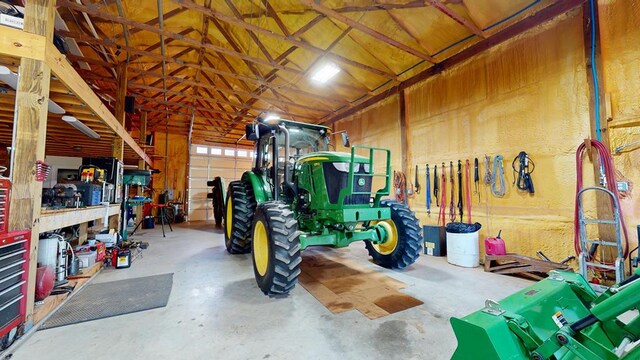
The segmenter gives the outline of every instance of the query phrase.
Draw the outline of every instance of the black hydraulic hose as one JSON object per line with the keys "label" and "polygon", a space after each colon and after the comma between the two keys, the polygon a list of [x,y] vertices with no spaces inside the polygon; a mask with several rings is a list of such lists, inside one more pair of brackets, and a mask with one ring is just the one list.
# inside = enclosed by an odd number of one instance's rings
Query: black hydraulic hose
{"label": "black hydraulic hose", "polygon": [[592,314],[589,315],[577,321],[570,326],[571,328],[574,332],[578,332],[596,323],[598,320],[596,316]]}
{"label": "black hydraulic hose", "polygon": [[[522,151],[514,158],[512,164],[512,168],[514,172],[514,182],[519,190],[526,191],[533,194],[535,191],[531,175],[535,168],[535,165],[526,152]],[[518,166],[516,170],[516,162],[518,162]],[[515,173],[517,173],[517,177],[516,179]]]}
{"label": "black hydraulic hose", "polygon": [[478,195],[478,198],[480,202],[479,183],[479,179],[480,181],[479,174],[479,159],[476,157],[474,160],[474,177],[475,191]]}
{"label": "black hydraulic hose", "polygon": [[463,222],[463,199],[462,168],[462,164],[461,160],[458,160],[458,201],[457,205],[459,212],[460,218],[460,222]]}
{"label": "black hydraulic hose", "polygon": [[439,191],[439,180],[437,170],[437,166],[438,165],[434,166],[434,176],[433,174],[434,179],[433,184],[433,193],[436,200],[436,206],[439,207],[440,207],[439,200],[439,195],[438,197]]}

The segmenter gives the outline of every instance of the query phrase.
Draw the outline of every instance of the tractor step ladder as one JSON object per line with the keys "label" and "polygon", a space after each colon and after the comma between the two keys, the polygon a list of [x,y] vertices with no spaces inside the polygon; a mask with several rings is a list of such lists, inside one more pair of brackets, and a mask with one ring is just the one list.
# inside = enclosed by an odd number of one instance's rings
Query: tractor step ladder
{"label": "tractor step ladder", "polygon": [[[619,207],[619,201],[613,192],[603,187],[595,186],[584,188],[578,192],[576,200],[578,205],[580,246],[579,265],[581,275],[588,280],[588,268],[592,269],[611,270],[615,271],[616,283],[620,283],[624,280],[625,274],[622,239],[621,234],[621,225]],[[608,195],[613,205],[613,220],[585,218],[582,203],[582,194],[591,191],[596,192],[601,191]],[[586,224],[595,224],[615,225],[615,241],[608,241],[597,239],[588,239],[587,236]],[[590,246],[596,246],[600,247],[600,258],[604,259],[604,247],[616,248],[617,256],[614,265],[609,265],[591,260],[590,250]]]}

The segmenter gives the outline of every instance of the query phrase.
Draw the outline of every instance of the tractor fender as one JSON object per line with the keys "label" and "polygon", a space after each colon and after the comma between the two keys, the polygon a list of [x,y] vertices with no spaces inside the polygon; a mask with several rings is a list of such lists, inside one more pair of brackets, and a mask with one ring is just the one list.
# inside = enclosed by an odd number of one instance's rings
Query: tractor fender
{"label": "tractor fender", "polygon": [[243,173],[241,180],[245,183],[248,184],[252,187],[257,204],[259,204],[272,200],[272,196],[271,187],[266,183],[262,177],[256,174],[252,171],[247,171]]}

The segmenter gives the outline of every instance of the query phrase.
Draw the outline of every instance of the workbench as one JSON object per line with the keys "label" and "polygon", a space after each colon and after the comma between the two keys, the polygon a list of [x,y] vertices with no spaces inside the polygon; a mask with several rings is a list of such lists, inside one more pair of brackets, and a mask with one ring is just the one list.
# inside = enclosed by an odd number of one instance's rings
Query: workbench
{"label": "workbench", "polygon": [[[80,225],[80,233],[79,244],[81,244],[86,240],[87,234],[88,222],[103,219],[105,215],[105,206],[101,205],[81,208],[48,209],[44,208],[41,210],[40,225],[39,230],[41,233],[75,225]],[[120,211],[120,204],[109,204],[108,217],[117,216]]]}

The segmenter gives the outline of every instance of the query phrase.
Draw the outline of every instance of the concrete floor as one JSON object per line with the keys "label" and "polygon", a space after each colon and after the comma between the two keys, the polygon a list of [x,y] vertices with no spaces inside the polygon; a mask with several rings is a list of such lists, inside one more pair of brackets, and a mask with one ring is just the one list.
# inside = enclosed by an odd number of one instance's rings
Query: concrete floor
{"label": "concrete floor", "polygon": [[142,359],[329,359],[449,359],[455,349],[456,341],[449,324],[449,317],[465,315],[482,307],[486,298],[498,300],[528,285],[530,281],[482,272],[481,268],[467,269],[449,265],[445,259],[423,256],[410,269],[400,272],[389,271],[369,263],[364,246],[355,243],[351,248],[338,250],[366,266],[373,267],[407,284],[404,292],[424,301],[423,305],[375,320],[368,319],[355,310],[337,315],[332,314],[301,286],[297,286],[287,299],[272,299],[263,295],[256,286],[249,255],[230,256],[225,250],[222,231],[211,224],[198,223],[178,227],[164,239],[159,229],[146,230],[135,237],[150,243],[142,258],[135,261],[130,269],[104,269],[92,282],[97,283],[174,272],[174,284],[167,307],[37,332],[15,350],[12,359],[90,359],[94,360],[119,358]]}

